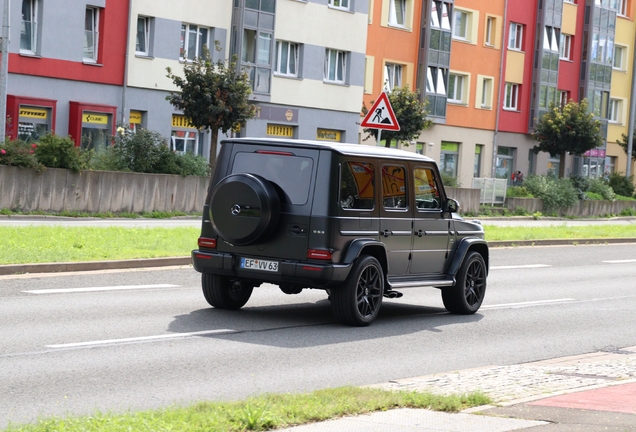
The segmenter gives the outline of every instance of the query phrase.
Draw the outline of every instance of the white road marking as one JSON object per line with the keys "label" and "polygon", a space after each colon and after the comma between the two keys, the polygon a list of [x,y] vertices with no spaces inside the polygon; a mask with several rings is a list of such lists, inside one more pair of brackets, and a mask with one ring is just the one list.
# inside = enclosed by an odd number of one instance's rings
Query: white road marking
{"label": "white road marking", "polygon": [[541,264],[531,264],[530,265],[526,265],[504,266],[491,266],[490,269],[500,270],[503,269],[525,269],[538,268],[542,268],[551,267],[551,265]]}
{"label": "white road marking", "polygon": [[22,291],[26,293],[37,294],[73,293],[78,292],[108,291],[121,290],[148,289],[146,288],[169,288],[178,287],[181,285],[165,284],[154,284],[152,285],[131,285],[117,286],[95,287],[75,288],[55,289],[33,290],[28,290]]}
{"label": "white road marking", "polygon": [[60,344],[46,345],[47,348],[68,348],[92,346],[133,342],[139,342],[153,340],[158,340],[189,337],[193,336],[236,332],[235,330],[227,329],[219,329],[217,330],[212,330],[193,332],[161,335],[115,339],[80,342],[74,343]]}
{"label": "white road marking", "polygon": [[564,299],[545,300],[524,302],[514,303],[501,304],[482,306],[481,309],[486,309],[509,308],[515,308],[528,307],[540,305],[545,305],[576,301],[576,299],[570,298],[562,298]]}
{"label": "white road marking", "polygon": [[636,259],[628,259],[624,260],[607,260],[601,261],[604,263],[616,264],[621,263],[636,263]]}

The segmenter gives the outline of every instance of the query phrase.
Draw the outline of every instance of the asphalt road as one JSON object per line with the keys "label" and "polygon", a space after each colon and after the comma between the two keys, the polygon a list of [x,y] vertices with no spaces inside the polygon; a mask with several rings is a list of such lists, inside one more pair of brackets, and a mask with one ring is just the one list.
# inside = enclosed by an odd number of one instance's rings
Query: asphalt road
{"label": "asphalt road", "polygon": [[590,352],[606,348],[636,345],[636,295],[634,291],[636,244],[619,245],[492,249],[492,265],[486,301],[477,315],[465,317],[445,313],[438,290],[410,288],[400,300],[386,300],[379,318],[367,329],[340,326],[334,320],[324,292],[307,291],[291,297],[270,286],[257,289],[244,309],[234,312],[209,309],[200,291],[199,276],[192,268],[89,272],[72,274],[0,276],[0,428],[11,422],[33,421],[39,416],[91,413],[95,411],[121,411],[160,407],[202,400],[231,400],[265,392],[300,392],[333,386],[374,384],[391,380],[491,365],[506,365]]}

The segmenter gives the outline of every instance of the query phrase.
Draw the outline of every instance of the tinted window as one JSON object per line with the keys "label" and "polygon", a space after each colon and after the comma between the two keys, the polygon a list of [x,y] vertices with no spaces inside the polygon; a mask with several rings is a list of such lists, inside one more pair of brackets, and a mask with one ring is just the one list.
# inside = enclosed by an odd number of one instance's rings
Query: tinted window
{"label": "tinted window", "polygon": [[250,173],[258,175],[268,180],[278,187],[279,191],[282,191],[286,202],[297,205],[302,205],[307,202],[313,167],[313,160],[310,158],[291,155],[283,155],[267,153],[243,153],[236,153],[232,169],[232,173]]}
{"label": "tinted window", "polygon": [[364,162],[352,161],[348,161],[341,164],[340,189],[340,206],[345,209],[350,209],[367,210],[374,208],[374,170],[372,164]]}
{"label": "tinted window", "polygon": [[432,169],[419,167],[414,169],[415,202],[418,209],[441,209],[441,201],[438,186]]}
{"label": "tinted window", "polygon": [[383,206],[388,209],[402,209],[407,207],[405,175],[405,169],[403,166],[393,165],[382,165],[382,184]]}

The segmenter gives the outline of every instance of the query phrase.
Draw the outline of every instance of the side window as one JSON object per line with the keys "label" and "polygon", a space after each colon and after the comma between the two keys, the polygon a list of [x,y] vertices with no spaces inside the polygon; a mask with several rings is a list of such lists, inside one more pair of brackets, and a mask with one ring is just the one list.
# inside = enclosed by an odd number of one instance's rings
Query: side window
{"label": "side window", "polygon": [[366,162],[348,161],[341,164],[340,187],[340,195],[339,200],[341,208],[345,209],[362,210],[369,210],[374,208],[374,191],[375,187],[374,168],[372,164]]}
{"label": "side window", "polygon": [[431,168],[417,167],[414,171],[415,201],[418,209],[441,209],[441,200],[439,192],[439,186],[435,179],[434,173]]}
{"label": "side window", "polygon": [[405,167],[397,165],[382,165],[382,199],[384,209],[403,209],[407,208],[405,174]]}

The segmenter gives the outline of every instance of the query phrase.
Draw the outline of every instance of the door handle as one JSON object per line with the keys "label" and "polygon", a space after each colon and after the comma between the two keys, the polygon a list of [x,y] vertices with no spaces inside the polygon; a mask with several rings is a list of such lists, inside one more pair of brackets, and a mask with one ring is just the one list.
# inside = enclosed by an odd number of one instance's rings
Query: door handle
{"label": "door handle", "polygon": [[424,231],[420,230],[415,233],[419,236],[417,237],[421,237],[426,234]]}
{"label": "door handle", "polygon": [[388,237],[390,233],[389,230],[385,230],[382,232],[381,233],[384,237]]}

